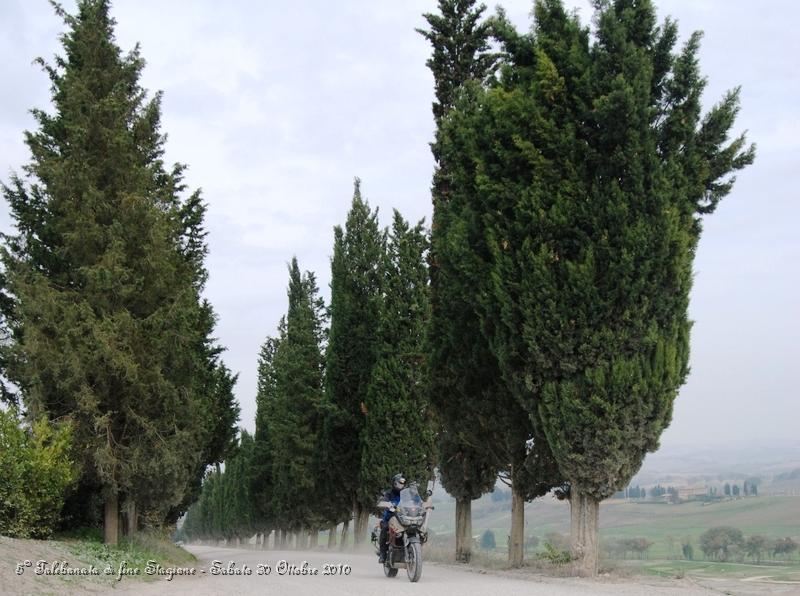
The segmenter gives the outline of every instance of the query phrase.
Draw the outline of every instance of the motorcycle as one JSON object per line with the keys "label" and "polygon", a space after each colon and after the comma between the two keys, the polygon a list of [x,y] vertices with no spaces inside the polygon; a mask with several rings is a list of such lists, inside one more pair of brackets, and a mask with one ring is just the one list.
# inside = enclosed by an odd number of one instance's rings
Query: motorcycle
{"label": "motorcycle", "polygon": [[[422,546],[427,540],[427,528],[433,506],[431,502],[432,491],[428,490],[424,503],[420,495],[416,484],[412,483],[400,492],[400,500],[396,507],[388,501],[378,502],[378,508],[387,509],[396,513],[388,521],[388,551],[383,567],[386,577],[395,577],[401,568],[405,568],[410,582],[418,582],[422,573]],[[377,554],[380,554],[380,523],[373,528],[371,539]]]}

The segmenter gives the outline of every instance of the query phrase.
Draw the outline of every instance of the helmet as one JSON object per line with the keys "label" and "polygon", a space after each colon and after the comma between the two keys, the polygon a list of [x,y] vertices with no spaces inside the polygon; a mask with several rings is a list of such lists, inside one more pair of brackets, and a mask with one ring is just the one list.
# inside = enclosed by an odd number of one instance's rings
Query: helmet
{"label": "helmet", "polygon": [[400,491],[405,487],[406,481],[405,477],[401,474],[397,473],[392,479],[392,485],[395,490]]}

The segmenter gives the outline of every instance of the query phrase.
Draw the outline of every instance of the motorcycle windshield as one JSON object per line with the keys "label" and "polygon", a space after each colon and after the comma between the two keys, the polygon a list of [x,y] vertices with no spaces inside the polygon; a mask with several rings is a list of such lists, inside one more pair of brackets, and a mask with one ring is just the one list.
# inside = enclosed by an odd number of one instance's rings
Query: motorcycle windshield
{"label": "motorcycle windshield", "polygon": [[408,516],[418,516],[422,514],[423,501],[418,492],[418,489],[416,485],[410,485],[409,487],[402,490],[400,496],[399,508]]}
{"label": "motorcycle windshield", "polygon": [[423,502],[421,497],[418,492],[418,489],[416,485],[412,485],[407,488],[404,488],[400,493],[400,500],[399,505],[402,507],[421,507]]}

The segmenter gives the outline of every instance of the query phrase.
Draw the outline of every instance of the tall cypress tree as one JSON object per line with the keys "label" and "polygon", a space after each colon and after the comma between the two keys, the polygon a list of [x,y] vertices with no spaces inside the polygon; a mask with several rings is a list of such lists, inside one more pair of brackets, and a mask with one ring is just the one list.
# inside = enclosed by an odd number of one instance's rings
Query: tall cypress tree
{"label": "tall cypress tree", "polygon": [[158,524],[181,502],[192,480],[202,473],[201,460],[211,429],[205,411],[210,402],[197,393],[193,379],[206,360],[197,352],[204,318],[198,294],[202,285],[202,209],[198,194],[182,202],[182,165],[167,171],[162,160],[164,137],[159,131],[160,95],[149,100],[138,82],[144,63],[136,49],[125,57],[115,43],[107,0],[80,1],[76,17],[57,9],[70,30],[62,37],[65,53],[51,66],[39,61],[51,79],[54,114],[33,110],[39,130],[25,135],[33,160],[24,169],[26,179],[15,176],[3,189],[19,233],[5,238],[6,298],[3,303],[14,341],[3,350],[9,377],[21,391],[25,405],[33,417],[44,411],[52,417],[70,416],[76,423],[76,443],[82,471],[79,493],[71,499],[91,511],[92,496],[99,495],[105,504],[107,542],[116,542],[118,499],[136,502],[151,521]]}
{"label": "tall cypress tree", "polygon": [[[494,339],[496,326],[500,324],[496,301],[492,300],[491,249],[486,237],[486,221],[493,217],[491,203],[480,196],[477,184],[480,167],[479,157],[485,144],[490,146],[494,138],[484,134],[482,119],[486,117],[480,107],[485,101],[483,88],[475,81],[465,83],[453,108],[439,128],[440,161],[447,166],[449,187],[447,208],[449,220],[447,233],[442,233],[440,246],[450,265],[450,278],[461,280],[462,293],[451,298],[450,309],[455,304],[460,309],[463,325],[453,332],[460,334],[463,343],[467,331],[473,335],[472,354],[474,361],[468,379],[472,402],[461,400],[454,404],[444,404],[443,408],[460,408],[471,415],[471,419],[463,424],[460,437],[474,449],[482,449],[513,491],[509,561],[514,566],[522,565],[524,553],[524,503],[562,485],[563,481],[543,433],[516,398],[518,388],[500,365]],[[456,357],[464,358],[463,353],[455,351]]]}
{"label": "tall cypress tree", "polygon": [[698,34],[693,35],[680,53],[672,53],[677,35],[672,21],[658,28],[651,2],[627,0],[598,3],[597,37],[593,45],[575,17],[568,17],[559,0],[542,0],[536,3],[534,34],[528,41],[508,30],[507,56],[500,85],[477,97],[480,107],[471,111],[476,201],[486,207],[485,238],[490,249],[491,277],[496,310],[484,309],[484,317],[494,322],[493,349],[518,398],[545,437],[570,488],[573,552],[579,572],[590,575],[597,573],[598,502],[625,487],[670,420],[673,401],[688,372],[689,324],[687,313],[693,258],[700,232],[700,216],[711,212],[732,187],[730,174],[752,162],[755,153],[742,137],[727,139],[738,109],[738,91],[731,92],[703,118],[699,101],[704,84],[697,67]]}
{"label": "tall cypress tree", "polygon": [[280,337],[285,336],[285,330],[281,327],[278,337],[268,337],[261,348],[258,364],[258,379],[256,401],[256,413],[254,442],[250,473],[252,502],[256,531],[265,535],[265,542],[276,521],[272,509],[272,469],[273,461],[271,445],[271,425],[270,418],[277,399],[277,372],[274,364]]}
{"label": "tall cypress tree", "polygon": [[452,199],[453,175],[448,155],[454,153],[440,133],[443,120],[468,82],[484,80],[492,70],[495,57],[488,52],[490,29],[488,24],[480,21],[485,5],[476,5],[475,0],[439,0],[439,14],[424,14],[430,29],[418,31],[432,44],[433,53],[427,64],[433,73],[436,96],[432,111],[437,125],[437,135],[432,147],[437,166],[433,180],[433,211],[430,258],[430,285],[431,316],[428,333],[431,403],[436,413],[439,427],[439,466],[444,486],[456,499],[456,560],[467,561],[471,558],[471,501],[493,488],[500,464],[472,433],[480,404],[499,377],[498,369],[482,335],[476,313],[467,300],[475,289],[459,268],[460,256],[453,250],[451,238],[461,232],[456,224],[462,206]]}
{"label": "tall cypress tree", "polygon": [[330,330],[326,358],[326,396],[332,409],[326,418],[324,434],[321,442],[322,458],[321,469],[336,470],[339,478],[333,485],[330,503],[335,508],[329,515],[331,522],[347,521],[346,511],[351,508],[354,516],[354,540],[357,545],[364,540],[369,512],[374,505],[372,497],[365,501],[360,490],[359,472],[364,445],[361,437],[364,424],[364,407],[374,365],[378,355],[382,272],[381,267],[385,247],[385,238],[378,226],[377,211],[373,212],[361,195],[360,181],[356,178],[352,203],[344,228],[335,227],[334,253],[331,264]]}
{"label": "tall cypress tree", "polygon": [[428,402],[428,379],[425,354],[425,331],[429,313],[427,264],[425,260],[428,242],[422,221],[412,228],[395,210],[385,261],[384,294],[379,331],[380,347],[365,401],[365,423],[362,435],[365,447],[362,452],[360,478],[361,500],[374,505],[381,490],[385,488],[393,475],[401,471],[408,479],[418,481],[423,487],[432,476],[434,457],[434,437]]}
{"label": "tall cypress tree", "polygon": [[276,397],[270,421],[273,464],[272,471],[273,486],[272,506],[282,528],[297,532],[310,524],[319,523],[319,496],[316,491],[315,456],[320,437],[324,408],[323,378],[324,306],[319,296],[314,275],[308,271],[302,276],[297,261],[294,257],[289,268],[288,306],[285,336],[280,339],[274,357]]}

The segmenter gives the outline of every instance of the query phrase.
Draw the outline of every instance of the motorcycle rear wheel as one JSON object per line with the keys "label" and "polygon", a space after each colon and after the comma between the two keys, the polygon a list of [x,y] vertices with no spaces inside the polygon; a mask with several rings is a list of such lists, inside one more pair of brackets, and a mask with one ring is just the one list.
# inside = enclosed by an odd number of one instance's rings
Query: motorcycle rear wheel
{"label": "motorcycle rear wheel", "polygon": [[406,553],[406,568],[409,581],[414,582],[418,582],[421,577],[422,571],[422,553],[421,544],[418,542],[409,543]]}
{"label": "motorcycle rear wheel", "polygon": [[393,578],[397,576],[398,570],[397,568],[390,567],[389,563],[385,562],[383,565],[383,568],[385,576],[389,578]]}

